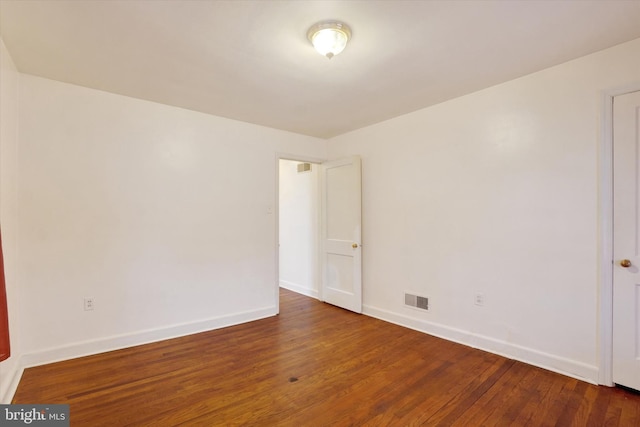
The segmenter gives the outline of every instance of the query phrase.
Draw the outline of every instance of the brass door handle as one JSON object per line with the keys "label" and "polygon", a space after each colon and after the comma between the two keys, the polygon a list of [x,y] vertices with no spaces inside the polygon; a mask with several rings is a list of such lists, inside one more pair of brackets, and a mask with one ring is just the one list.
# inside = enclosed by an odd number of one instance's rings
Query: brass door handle
{"label": "brass door handle", "polygon": [[622,268],[627,268],[631,266],[632,265],[631,261],[627,259],[624,259],[620,261],[620,266],[624,267]]}
{"label": "brass door handle", "polygon": [[353,243],[352,246],[353,250],[354,249],[358,248],[358,244],[357,243]]}

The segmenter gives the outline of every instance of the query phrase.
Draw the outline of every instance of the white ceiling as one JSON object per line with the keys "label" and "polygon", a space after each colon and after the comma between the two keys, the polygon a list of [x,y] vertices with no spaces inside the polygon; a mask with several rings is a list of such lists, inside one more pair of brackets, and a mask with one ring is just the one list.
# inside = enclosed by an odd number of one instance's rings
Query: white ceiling
{"label": "white ceiling", "polygon": [[[0,33],[21,72],[303,134],[327,138],[397,116],[640,37],[640,1],[605,0],[399,1],[282,1],[136,0],[32,1],[0,0]],[[316,53],[306,38],[306,30],[316,22],[327,19],[342,20],[350,26],[354,36],[344,52],[330,61]]]}

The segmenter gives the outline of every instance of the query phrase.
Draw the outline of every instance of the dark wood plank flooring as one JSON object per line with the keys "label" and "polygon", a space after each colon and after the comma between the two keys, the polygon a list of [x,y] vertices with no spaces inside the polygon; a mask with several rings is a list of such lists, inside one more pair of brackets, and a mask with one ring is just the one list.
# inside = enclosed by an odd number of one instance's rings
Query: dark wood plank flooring
{"label": "dark wood plank flooring", "polygon": [[617,388],[600,387],[488,353],[453,343],[365,316],[355,314],[282,289],[280,316],[232,327],[28,369],[24,373],[13,403],[70,403],[71,426],[230,426],[234,425],[279,426],[640,426],[640,395]]}

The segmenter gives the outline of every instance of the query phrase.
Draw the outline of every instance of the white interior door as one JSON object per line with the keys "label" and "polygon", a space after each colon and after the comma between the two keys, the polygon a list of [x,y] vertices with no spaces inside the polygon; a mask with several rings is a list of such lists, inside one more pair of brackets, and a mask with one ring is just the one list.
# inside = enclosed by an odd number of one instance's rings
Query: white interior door
{"label": "white interior door", "polygon": [[361,212],[361,162],[359,157],[355,156],[322,164],[321,177],[321,200],[322,206],[321,235],[322,247],[321,251],[322,277],[321,299],[326,302],[358,313],[362,313],[362,299]]}
{"label": "white interior door", "polygon": [[640,390],[640,91],[614,97],[613,129],[614,163],[614,222],[613,249],[614,255],[613,298],[613,381],[617,384]]}

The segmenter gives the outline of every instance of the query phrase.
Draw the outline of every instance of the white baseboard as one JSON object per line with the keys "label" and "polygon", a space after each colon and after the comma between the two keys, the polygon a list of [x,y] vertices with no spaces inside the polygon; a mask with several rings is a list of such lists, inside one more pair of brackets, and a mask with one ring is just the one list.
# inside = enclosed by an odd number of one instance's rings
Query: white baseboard
{"label": "white baseboard", "polygon": [[[25,368],[149,343],[231,326],[276,315],[275,306],[262,309],[199,321],[76,343],[23,355],[15,366],[12,378],[6,391],[0,398],[0,403],[9,403],[12,399]],[[520,346],[470,332],[364,305],[363,314],[451,341],[496,354],[597,385],[598,375],[598,367]],[[298,287],[292,288],[288,282],[281,281],[280,285],[284,288],[317,298],[317,291],[313,296],[313,290]]]}
{"label": "white baseboard", "polygon": [[80,342],[58,347],[45,349],[32,353],[23,355],[21,359],[21,367],[26,368],[86,356],[169,339],[240,324],[276,315],[275,307],[266,308],[198,321],[114,336]]}
{"label": "white baseboard", "polygon": [[[17,389],[18,385],[23,373],[24,369],[21,365],[21,362],[18,358],[18,362],[14,364],[13,369],[7,373],[3,373],[3,377],[7,379],[5,392],[0,395],[0,404],[10,404]],[[0,386],[2,386],[0,389],[4,389],[5,383],[0,380]]]}
{"label": "white baseboard", "polygon": [[599,372],[598,367],[573,360],[542,352],[534,349],[516,345],[504,341],[412,317],[406,316],[370,306],[363,305],[363,314],[451,341],[516,360],[551,371],[597,385]]}
{"label": "white baseboard", "polygon": [[35,352],[22,355],[14,365],[12,378],[3,396],[0,396],[0,403],[7,404],[11,402],[16,391],[25,368],[46,364],[126,348],[193,334],[240,324],[277,315],[275,307],[266,308],[198,321],[114,336],[74,343],[58,347],[45,349]]}
{"label": "white baseboard", "polygon": [[288,281],[280,280],[279,283],[281,287],[292,291],[301,294],[312,297],[318,299],[318,291],[313,289],[307,288],[297,284]]}

